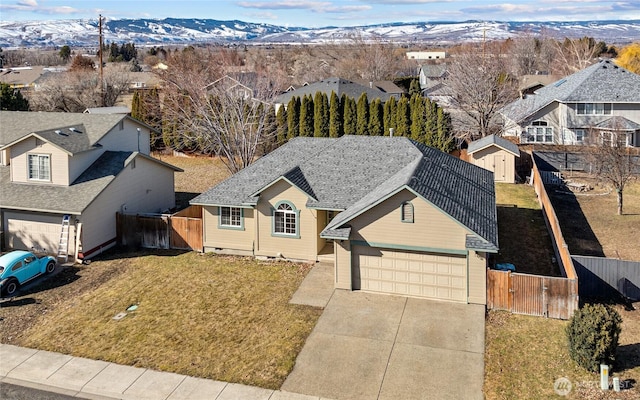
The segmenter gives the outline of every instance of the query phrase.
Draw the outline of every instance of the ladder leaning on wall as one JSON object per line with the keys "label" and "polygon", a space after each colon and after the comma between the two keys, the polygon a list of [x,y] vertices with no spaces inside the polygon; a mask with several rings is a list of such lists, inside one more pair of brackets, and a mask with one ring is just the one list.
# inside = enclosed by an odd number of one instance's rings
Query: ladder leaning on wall
{"label": "ladder leaning on wall", "polygon": [[68,244],[70,233],[70,221],[71,215],[64,215],[62,219],[60,239],[58,248],[57,257],[59,259],[63,259],[66,263],[68,260]]}

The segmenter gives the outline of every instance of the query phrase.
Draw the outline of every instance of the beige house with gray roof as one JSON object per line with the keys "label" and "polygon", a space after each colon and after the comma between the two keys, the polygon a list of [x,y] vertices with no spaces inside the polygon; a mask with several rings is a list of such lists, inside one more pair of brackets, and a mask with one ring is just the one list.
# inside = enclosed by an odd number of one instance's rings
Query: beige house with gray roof
{"label": "beige house with gray roof", "polygon": [[402,137],[344,136],[340,138],[296,138],[192,200],[190,204],[203,206],[203,243],[205,251],[238,254],[277,259],[316,261],[320,259],[332,261],[335,266],[335,288],[386,293],[466,303],[486,304],[486,273],[488,254],[498,252],[497,222],[493,176],[490,172],[444,153]]}
{"label": "beige house with gray roof", "polygon": [[[41,248],[52,254],[60,252],[73,258],[79,253],[82,258],[89,258],[116,244],[116,212],[157,213],[175,206],[174,172],[181,170],[151,157],[149,139],[152,128],[125,115],[112,114],[55,113],[0,111],[0,218],[4,238],[3,247],[7,249],[22,249]],[[61,246],[63,216],[68,216],[70,223],[66,245]]]}

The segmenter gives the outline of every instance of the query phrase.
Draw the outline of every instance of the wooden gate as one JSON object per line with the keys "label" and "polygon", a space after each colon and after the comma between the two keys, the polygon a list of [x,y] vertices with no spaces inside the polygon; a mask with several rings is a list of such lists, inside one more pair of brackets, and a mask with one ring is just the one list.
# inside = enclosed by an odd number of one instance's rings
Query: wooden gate
{"label": "wooden gate", "polygon": [[577,280],[564,278],[514,273],[503,271],[488,270],[487,279],[487,307],[491,309],[506,310],[514,313],[560,319],[569,319],[578,306]]}
{"label": "wooden gate", "polygon": [[172,216],[170,220],[171,224],[171,229],[170,246],[174,249],[189,249],[201,251],[203,247],[202,242],[203,230],[202,219],[186,217],[178,217]]}

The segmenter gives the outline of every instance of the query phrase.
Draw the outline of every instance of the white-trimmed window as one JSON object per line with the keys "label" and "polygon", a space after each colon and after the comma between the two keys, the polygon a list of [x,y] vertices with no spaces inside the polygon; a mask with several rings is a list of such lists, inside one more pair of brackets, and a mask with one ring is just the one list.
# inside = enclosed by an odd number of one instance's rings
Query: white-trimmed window
{"label": "white-trimmed window", "polygon": [[28,176],[30,180],[46,181],[50,181],[50,156],[45,154],[28,154]]}
{"label": "white-trimmed window", "polygon": [[580,143],[584,141],[586,134],[585,130],[583,129],[577,129],[574,131],[575,135],[575,140]]}
{"label": "white-trimmed window", "polygon": [[545,143],[553,143],[553,128],[548,126],[548,123],[545,121],[533,121],[531,125],[526,128],[527,132],[528,142]]}
{"label": "white-trimmed window", "polygon": [[409,223],[413,223],[414,221],[414,208],[411,202],[403,202],[401,206],[401,218],[402,222]]}
{"label": "white-trimmed window", "polygon": [[578,103],[576,109],[576,113],[579,115],[610,115],[612,112],[612,103]]}
{"label": "white-trimmed window", "polygon": [[282,235],[299,237],[298,220],[299,222],[299,213],[291,203],[287,202],[281,202],[276,205],[273,216],[273,233],[276,235]]}
{"label": "white-trimmed window", "polygon": [[220,227],[242,228],[242,212],[241,208],[237,207],[220,207]]}

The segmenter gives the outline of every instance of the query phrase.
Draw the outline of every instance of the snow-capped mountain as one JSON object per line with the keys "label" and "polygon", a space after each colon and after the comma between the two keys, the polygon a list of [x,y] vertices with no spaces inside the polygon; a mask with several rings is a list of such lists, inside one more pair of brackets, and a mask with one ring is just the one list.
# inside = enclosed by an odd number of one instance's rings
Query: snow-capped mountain
{"label": "snow-capped mountain", "polygon": [[[209,42],[282,43],[321,43],[351,40],[355,35],[365,40],[376,37],[385,40],[402,43],[420,42],[435,45],[473,41],[503,39],[520,35],[541,33],[558,38],[587,36],[610,43],[624,44],[640,39],[640,20],[626,21],[552,22],[485,22],[481,21],[396,23],[348,27],[303,28],[251,23],[240,21],[221,21],[209,19],[106,19],[103,24],[104,43],[114,42],[118,43],[131,42],[141,45],[183,44]],[[98,19],[82,20],[30,21],[0,21],[0,47],[45,47],[69,45],[75,47],[95,47],[98,41]]]}

